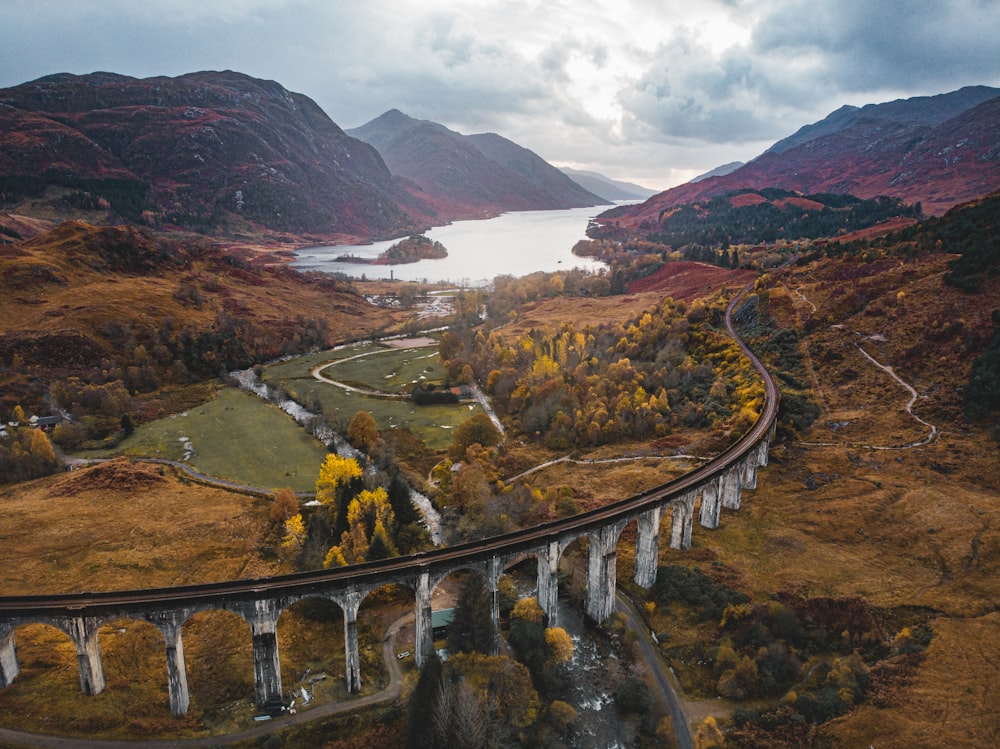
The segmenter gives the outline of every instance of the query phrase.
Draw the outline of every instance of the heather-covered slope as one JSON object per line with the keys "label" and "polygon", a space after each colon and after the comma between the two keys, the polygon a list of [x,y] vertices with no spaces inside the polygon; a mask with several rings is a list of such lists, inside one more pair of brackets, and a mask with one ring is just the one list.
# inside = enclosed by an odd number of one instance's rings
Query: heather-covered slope
{"label": "heather-covered slope", "polygon": [[286,90],[279,84],[228,71],[139,79],[104,72],[81,76],[57,74],[0,91],[0,203],[9,208],[25,198],[42,196],[49,185],[76,191],[63,200],[76,207],[109,208],[113,216],[156,226],[175,225],[216,234],[252,232],[255,227],[296,234],[368,236],[400,234],[420,224],[423,208],[398,187],[375,149],[345,134],[310,98]]}
{"label": "heather-covered slope", "polygon": [[0,410],[5,413],[19,400],[27,407],[40,408],[49,383],[77,376],[93,383],[123,379],[131,391],[153,391],[160,385],[183,384],[256,362],[362,335],[387,323],[386,313],[370,305],[351,287],[324,275],[305,275],[283,267],[252,269],[204,242],[200,244],[165,241],[134,227],[98,227],[78,222],[68,222],[32,240],[0,247],[0,318],[5,322],[0,337],[0,368],[4,373]]}
{"label": "heather-covered slope", "polygon": [[884,195],[921,203],[925,213],[940,214],[954,205],[983,196],[1000,186],[1000,89],[977,87],[939,96],[918,98],[858,109],[842,109],[782,141],[757,158],[729,174],[682,185],[649,198],[644,204],[610,215],[624,228],[658,222],[666,210],[746,188],[757,190],[773,187],[804,193],[851,194],[865,199]]}
{"label": "heather-covered slope", "polygon": [[463,135],[434,122],[414,119],[396,110],[391,110],[366,124],[346,132],[377,148],[392,173],[410,181],[451,216],[494,214],[506,211],[559,209],[599,205],[605,201],[581,187],[531,151],[495,134]]}

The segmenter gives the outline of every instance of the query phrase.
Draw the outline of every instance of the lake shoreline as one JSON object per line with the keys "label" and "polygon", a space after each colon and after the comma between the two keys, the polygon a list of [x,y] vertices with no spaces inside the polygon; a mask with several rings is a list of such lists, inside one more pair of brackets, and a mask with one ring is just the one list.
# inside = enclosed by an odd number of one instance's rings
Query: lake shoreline
{"label": "lake shoreline", "polygon": [[[552,272],[574,268],[597,272],[607,266],[596,259],[574,255],[571,248],[582,239],[587,239],[586,228],[603,206],[561,210],[508,212],[493,218],[457,221],[428,230],[424,235],[448,247],[448,257],[393,265],[383,280],[451,283],[466,286],[486,286],[498,275],[524,276],[536,272]],[[372,262],[398,240],[386,240],[362,245],[330,245],[297,249],[292,266],[298,270],[338,273],[355,280],[378,280],[382,277],[372,270],[381,266]]]}

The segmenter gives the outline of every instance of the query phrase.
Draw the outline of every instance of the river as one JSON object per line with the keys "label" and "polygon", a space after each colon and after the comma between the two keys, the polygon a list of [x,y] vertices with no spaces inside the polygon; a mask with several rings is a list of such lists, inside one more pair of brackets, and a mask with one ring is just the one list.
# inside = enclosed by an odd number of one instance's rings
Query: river
{"label": "river", "polygon": [[510,212],[492,219],[459,221],[429,230],[425,235],[444,244],[449,257],[396,265],[372,265],[348,262],[337,262],[336,258],[346,255],[369,259],[375,258],[398,240],[382,241],[364,245],[341,245],[305,248],[298,251],[293,266],[300,270],[316,270],[333,273],[342,273],[352,278],[389,279],[429,282],[442,281],[469,286],[483,286],[499,275],[523,276],[537,271],[552,272],[576,267],[591,270],[602,268],[604,264],[591,259],[574,256],[571,251],[576,242],[585,237],[588,220],[607,209],[607,205],[567,210]]}

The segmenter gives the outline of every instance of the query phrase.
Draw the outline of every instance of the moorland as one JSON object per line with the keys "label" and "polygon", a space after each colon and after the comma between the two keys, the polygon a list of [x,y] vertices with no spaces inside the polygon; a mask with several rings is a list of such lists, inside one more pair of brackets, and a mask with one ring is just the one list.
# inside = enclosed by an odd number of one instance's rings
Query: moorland
{"label": "moorland", "polygon": [[[856,198],[802,186],[738,183],[740,171],[600,217],[577,251],[603,259],[607,269],[497,278],[490,289],[451,290],[455,304],[428,318],[427,289],[414,284],[350,281],[258,262],[229,243],[242,226],[255,241],[271,232],[301,233],[305,226],[256,224],[176,183],[174,194],[230,227],[220,243],[166,211],[123,223],[130,201],[103,183],[4,183],[6,243],[0,247],[0,411],[7,425],[0,440],[0,595],[135,588],[265,576],[417,552],[435,543],[413,493],[424,495],[439,518],[442,544],[463,541],[591,509],[657,485],[729,445],[759,414],[762,389],[720,325],[726,300],[749,284],[738,330],[780,382],[782,407],[769,467],[717,530],[696,528],[690,550],[661,549],[658,582],[647,592],[632,584],[634,539],[628,530],[618,546],[619,589],[630,598],[677,681],[693,741],[700,747],[994,747],[1000,739],[998,700],[1000,445],[1000,196],[986,189],[992,162],[935,182],[930,152],[962,123],[978,133],[969,149],[989,141],[990,90],[953,96],[921,130],[926,169],[897,196],[872,181]],[[599,719],[571,697],[573,644],[531,606],[531,569],[513,569],[503,582],[504,656],[483,656],[483,588],[473,575],[452,576],[438,591],[460,622],[438,644],[459,657],[418,671],[410,658],[383,658],[384,643],[412,652],[408,593],[385,587],[366,599],[359,614],[364,699],[397,684],[400,698],[244,741],[243,746],[439,746],[471,718],[488,739],[526,746],[585,746],[589,720],[617,721],[635,746],[676,746],[677,732],[660,707],[637,637],[619,615],[587,630],[608,664]],[[160,633],[140,621],[111,622],[99,633],[108,687],[96,697],[80,694],[74,646],[54,628],[26,624],[15,631],[21,674],[0,693],[3,728],[108,740],[198,736],[214,742],[253,723],[250,630],[236,616],[215,612],[194,616],[183,629],[192,703],[184,717],[170,715]],[[344,685],[343,617],[335,606],[290,606],[277,625],[284,683],[311,691],[314,704],[352,703]],[[799,133],[742,177],[823,147],[841,154],[873,121],[844,111],[835,123]],[[233,371],[248,372],[311,416],[302,422],[235,386]],[[560,589],[567,605],[579,607],[586,554],[579,541],[563,558]],[[886,160],[914,138],[912,102],[864,113],[896,122]],[[218,477],[255,484],[255,490],[227,489],[168,465],[140,461],[158,452]],[[87,81],[106,96],[133,96],[141,83],[112,77]],[[464,394],[462,386],[480,386],[499,418],[502,432]],[[412,214],[388,209],[378,231],[410,232]],[[27,127],[27,108],[9,132],[66,133],[72,123]],[[180,83],[209,87],[226,105],[225,86],[209,77]],[[406,349],[388,345],[387,336],[431,335]],[[518,710],[491,697],[512,690],[522,697]],[[279,106],[281,90],[256,90],[261,100]],[[59,424],[38,428],[30,416],[57,416]],[[62,471],[68,461],[118,457]],[[55,76],[57,91],[80,82]],[[189,120],[216,116],[206,107]]]}

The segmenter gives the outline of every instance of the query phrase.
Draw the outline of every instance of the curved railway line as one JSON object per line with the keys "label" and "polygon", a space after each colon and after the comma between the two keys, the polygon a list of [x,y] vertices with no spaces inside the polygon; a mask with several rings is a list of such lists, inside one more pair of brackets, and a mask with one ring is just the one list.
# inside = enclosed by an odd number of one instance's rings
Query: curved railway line
{"label": "curved railway line", "polygon": [[0,616],[81,615],[99,616],[105,611],[140,604],[186,604],[196,600],[279,592],[290,595],[306,594],[319,585],[348,580],[357,585],[376,584],[387,576],[410,573],[417,567],[459,562],[476,563],[501,553],[509,555],[535,547],[549,539],[571,532],[582,534],[623,518],[633,517],[637,512],[660,505],[667,499],[684,495],[716,477],[744,458],[772,429],[777,415],[779,399],[777,384],[759,359],[735,332],[732,322],[733,310],[746,293],[745,289],[728,304],[725,316],[726,329],[763,379],[765,387],[765,405],[755,424],[736,442],[707,463],[665,484],[615,503],[570,517],[476,541],[412,555],[334,569],[297,573],[261,579],[240,580],[162,588],[68,594],[15,596],[0,597]]}

